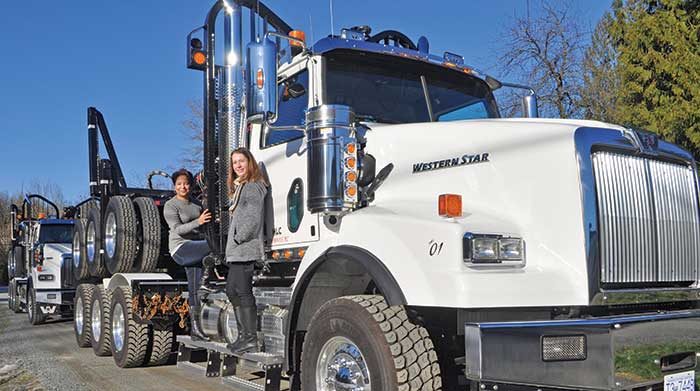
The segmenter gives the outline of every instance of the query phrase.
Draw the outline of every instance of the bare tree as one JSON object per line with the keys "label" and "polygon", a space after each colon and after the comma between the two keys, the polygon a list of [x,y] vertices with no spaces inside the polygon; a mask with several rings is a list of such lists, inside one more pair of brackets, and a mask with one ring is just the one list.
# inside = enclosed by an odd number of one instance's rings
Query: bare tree
{"label": "bare tree", "polygon": [[191,115],[182,123],[185,135],[192,143],[183,148],[181,162],[184,166],[194,171],[201,169],[203,162],[203,125],[202,118],[203,108],[201,100],[191,100],[186,103]]}
{"label": "bare tree", "polygon": [[[505,74],[517,77],[521,83],[531,86],[538,93],[541,116],[567,118],[581,116],[579,88],[582,82],[581,64],[588,35],[583,30],[569,1],[559,2],[551,2],[543,0],[538,3],[536,15],[515,18],[505,34],[504,54],[500,58],[501,69]],[[504,108],[507,114],[513,114],[516,106],[512,103]]]}

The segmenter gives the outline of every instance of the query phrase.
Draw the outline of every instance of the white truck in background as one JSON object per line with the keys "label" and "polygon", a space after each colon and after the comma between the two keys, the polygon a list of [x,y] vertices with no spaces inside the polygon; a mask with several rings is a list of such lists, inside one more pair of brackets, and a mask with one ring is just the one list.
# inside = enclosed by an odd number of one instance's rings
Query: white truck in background
{"label": "white truck in background", "polygon": [[[58,207],[43,196],[35,194],[25,195],[21,212],[15,204],[11,205],[11,248],[8,254],[8,273],[9,277],[8,302],[10,309],[16,312],[27,311],[29,322],[33,325],[44,323],[50,316],[72,316],[72,309],[75,286],[70,264],[72,258],[71,245],[73,234],[73,220],[64,217],[60,218]],[[32,204],[37,201],[46,203],[52,207],[55,213],[52,217],[39,214],[36,219],[32,217]]]}

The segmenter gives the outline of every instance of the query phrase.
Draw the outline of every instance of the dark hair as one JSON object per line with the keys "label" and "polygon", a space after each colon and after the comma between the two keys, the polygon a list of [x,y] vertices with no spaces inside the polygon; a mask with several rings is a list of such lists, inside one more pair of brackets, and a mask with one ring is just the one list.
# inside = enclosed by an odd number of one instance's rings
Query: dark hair
{"label": "dark hair", "polygon": [[193,182],[193,176],[191,172],[184,168],[181,168],[173,173],[171,176],[171,179],[173,183],[174,186],[176,182],[178,177],[183,176],[183,175],[187,177],[188,181],[188,182],[191,186]]}
{"label": "dark hair", "polygon": [[231,152],[229,162],[229,174],[227,179],[228,191],[230,197],[234,192],[234,180],[238,177],[233,168],[233,166],[230,162],[231,159],[234,154],[240,154],[244,156],[248,162],[248,171],[247,178],[242,178],[248,182],[253,182],[260,181],[266,184],[262,174],[260,168],[252,154],[247,148],[242,147]]}

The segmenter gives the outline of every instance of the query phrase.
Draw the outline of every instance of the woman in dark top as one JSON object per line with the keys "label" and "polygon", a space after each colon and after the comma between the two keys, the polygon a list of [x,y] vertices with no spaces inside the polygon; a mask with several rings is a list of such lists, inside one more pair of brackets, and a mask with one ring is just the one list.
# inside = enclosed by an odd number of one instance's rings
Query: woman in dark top
{"label": "woman in dark top", "polygon": [[231,161],[228,180],[230,202],[230,222],[226,250],[226,261],[229,268],[226,287],[226,293],[235,310],[239,331],[237,340],[227,346],[235,353],[257,351],[257,311],[252,289],[252,277],[255,262],[264,258],[263,240],[264,200],[268,190],[257,163],[251,153],[246,148],[239,148],[232,152],[230,157]]}
{"label": "woman in dark top", "polygon": [[193,181],[192,174],[184,168],[173,173],[172,178],[176,195],[166,202],[164,206],[164,216],[169,228],[169,252],[176,263],[185,267],[188,283],[188,289],[191,318],[191,334],[193,338],[208,339],[201,331],[199,323],[199,299],[197,291],[200,287],[202,278],[202,259],[210,253],[210,249],[199,228],[211,220],[211,213],[207,210],[202,211],[202,207],[190,199],[190,187]]}

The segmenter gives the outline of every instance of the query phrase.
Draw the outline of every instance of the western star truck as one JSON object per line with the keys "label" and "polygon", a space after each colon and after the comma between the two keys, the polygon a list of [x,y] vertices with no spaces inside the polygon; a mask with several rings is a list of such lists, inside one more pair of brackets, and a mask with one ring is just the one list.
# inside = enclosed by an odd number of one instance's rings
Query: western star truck
{"label": "western star truck", "polygon": [[[17,313],[27,310],[29,322],[33,325],[44,323],[50,316],[70,316],[75,288],[75,282],[72,275],[70,265],[72,257],[70,246],[72,238],[73,220],[61,217],[57,206],[43,196],[36,194],[29,194],[24,197],[21,211],[15,204],[11,205],[11,248],[8,254],[8,270],[9,274],[8,303],[10,309]],[[54,216],[38,214],[34,217],[32,205],[37,202],[44,202],[54,210]]]}
{"label": "western star truck", "polygon": [[[700,342],[698,267],[700,260],[700,220],[696,166],[692,154],[647,132],[595,121],[537,118],[536,96],[530,91],[523,99],[524,118],[501,118],[493,92],[501,87],[524,87],[503,83],[465,64],[462,56],[454,53],[433,54],[425,36],[415,41],[394,29],[375,33],[368,26],[349,27],[311,44],[265,5],[253,0],[217,0],[202,25],[187,36],[187,67],[203,72],[204,169],[197,179],[214,220],[204,228],[221,277],[210,283],[199,315],[208,341],[195,340],[178,331],[177,366],[221,378],[223,383],[247,390],[276,390],[284,377],[293,390],[583,389],[588,390],[693,390]],[[265,259],[257,266],[254,281],[262,352],[235,355],[225,347],[237,337],[237,322],[224,291],[224,253],[229,218],[226,178],[231,150],[247,146],[259,162],[269,184],[264,230],[269,241]],[[112,353],[123,366],[144,364],[150,330],[172,330],[172,323],[153,321],[187,314],[172,303],[183,295],[184,283],[165,273],[136,276],[127,260],[112,263],[110,280],[101,281],[111,322],[85,305],[85,316],[92,314],[92,324],[108,324],[113,335]],[[129,234],[118,214],[114,219],[94,217],[94,230],[105,232],[105,256]],[[263,381],[256,383],[241,374],[250,367],[263,373]],[[86,243],[95,243],[88,223]],[[168,291],[164,281],[178,285]]]}

